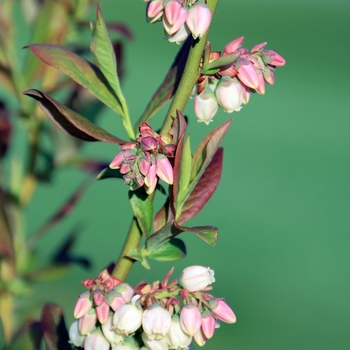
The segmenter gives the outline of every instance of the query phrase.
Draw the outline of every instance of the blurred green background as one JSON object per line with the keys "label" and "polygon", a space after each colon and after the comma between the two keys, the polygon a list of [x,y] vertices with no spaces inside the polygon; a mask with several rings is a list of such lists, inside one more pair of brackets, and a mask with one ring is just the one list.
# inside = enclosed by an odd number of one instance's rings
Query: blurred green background
{"label": "blurred green background", "polygon": [[[204,135],[231,117],[233,121],[225,140],[224,172],[218,190],[200,214],[189,223],[195,225],[214,225],[219,227],[219,241],[215,249],[188,233],[182,236],[188,247],[187,259],[171,264],[162,264],[151,261],[152,269],[148,272],[138,265],[133,269],[128,282],[134,285],[142,278],[150,282],[162,278],[172,265],[177,276],[185,266],[196,264],[208,266],[215,270],[214,296],[225,297],[239,319],[235,325],[223,325],[206,345],[206,349],[268,350],[281,349],[350,349],[350,181],[350,137],[349,66],[350,48],[349,1],[288,1],[232,1],[222,0],[219,4],[209,37],[213,50],[222,50],[225,44],[236,37],[244,35],[247,48],[264,41],[286,59],[286,67],[277,68],[275,84],[268,87],[265,96],[253,95],[249,103],[240,112],[229,115],[220,110],[210,127],[196,123],[191,100],[184,111],[188,116],[193,150]],[[75,251],[80,254],[88,252],[94,263],[90,272],[74,266],[63,280],[49,284],[39,284],[28,302],[42,304],[48,300],[63,305],[68,325],[73,320],[72,311],[77,297],[83,290],[80,280],[95,276],[110,262],[117,258],[129,225],[131,212],[127,200],[127,188],[119,181],[111,179],[93,183],[72,215],[43,239],[40,246],[43,258],[48,257],[55,247],[75,224],[83,224],[83,229]],[[149,25],[144,20],[144,5],[143,1],[107,0],[101,3],[102,13],[107,21],[119,20],[130,25],[136,38],[126,46],[127,74],[123,87],[134,121],[141,114],[150,97],[161,82],[179,47],[164,40],[161,24]],[[74,170],[64,170],[55,177],[52,185],[42,186],[37,192],[32,205],[27,211],[27,231],[31,232],[53,213],[56,207],[65,200],[86,175]],[[84,149],[84,154],[111,160],[118,151],[115,146],[106,144],[88,144]],[[120,121],[111,113],[104,113],[99,124],[122,137]],[[163,109],[150,123],[158,127],[167,109]],[[14,139],[20,142],[21,133],[17,132]],[[159,195],[159,204],[164,199]]]}

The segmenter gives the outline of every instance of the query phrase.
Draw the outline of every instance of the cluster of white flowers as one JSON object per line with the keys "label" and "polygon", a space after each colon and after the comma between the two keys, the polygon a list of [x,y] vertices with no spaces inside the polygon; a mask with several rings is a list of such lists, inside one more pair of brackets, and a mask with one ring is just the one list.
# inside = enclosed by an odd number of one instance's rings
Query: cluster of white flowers
{"label": "cluster of white flowers", "polygon": [[212,15],[210,10],[204,1],[172,0],[146,0],[147,4],[146,13],[147,21],[151,23],[162,21],[164,29],[165,36],[168,41],[177,43],[178,44],[183,42],[191,33],[194,39],[201,38],[205,33],[209,27]]}
{"label": "cluster of white flowers", "polygon": [[90,290],[79,296],[74,312],[75,319],[72,324],[69,331],[70,341],[73,345],[89,350],[123,350],[148,349],[153,350],[188,349],[193,340],[201,346],[214,335],[215,329],[219,327],[219,322],[234,323],[236,318],[233,312],[223,299],[215,298],[206,292],[212,289],[209,285],[214,282],[214,272],[208,268],[201,266],[191,266],[183,270],[181,278],[168,283],[172,270],[166,275],[162,282],[155,282],[151,284],[142,283],[134,289],[128,285],[110,276],[104,271],[94,280],[90,279],[82,283]]}

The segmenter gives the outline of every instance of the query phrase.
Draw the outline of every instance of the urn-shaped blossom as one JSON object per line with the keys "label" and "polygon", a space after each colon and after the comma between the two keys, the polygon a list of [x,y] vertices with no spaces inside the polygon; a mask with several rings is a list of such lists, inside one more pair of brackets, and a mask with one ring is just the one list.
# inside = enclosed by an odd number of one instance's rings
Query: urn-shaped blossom
{"label": "urn-shaped blossom", "polygon": [[113,317],[113,321],[112,322],[115,329],[118,334],[127,336],[131,333],[135,332],[141,325],[142,315],[142,309],[140,305],[137,301],[138,296],[135,296],[130,303],[125,304],[120,306],[116,311]]}
{"label": "urn-shaped blossom", "polygon": [[100,330],[96,330],[86,337],[84,344],[84,350],[108,350],[110,349],[110,345],[108,341],[104,336]]}
{"label": "urn-shaped blossom", "polygon": [[200,291],[207,287],[209,285],[215,282],[214,273],[215,272],[208,267],[200,266],[194,265],[196,266],[190,266],[184,269],[181,276],[180,281],[183,287],[189,291],[189,292]]}
{"label": "urn-shaped blossom", "polygon": [[192,336],[200,329],[201,325],[201,315],[196,305],[192,304],[193,303],[188,303],[181,309],[180,316],[180,325],[183,331],[187,334],[191,336]]}
{"label": "urn-shaped blossom", "polygon": [[164,338],[168,332],[170,328],[171,322],[171,317],[170,313],[159,304],[154,304],[149,308],[144,311],[142,317],[142,327],[149,340],[154,340],[154,339],[158,340]]}
{"label": "urn-shaped blossom", "polygon": [[222,77],[219,82],[217,86],[215,91],[215,95],[217,99],[218,104],[223,108],[225,112],[230,113],[234,111],[240,111],[243,99],[242,87],[236,78]]}
{"label": "urn-shaped blossom", "polygon": [[207,87],[198,95],[194,98],[194,109],[198,122],[203,122],[208,125],[210,123],[217,112],[218,108],[218,104],[215,96],[212,90],[208,87]]}
{"label": "urn-shaped blossom", "polygon": [[79,318],[78,322],[79,326],[79,330],[82,335],[87,335],[95,326],[97,319],[97,317],[95,309],[91,308],[85,315],[80,318]]}
{"label": "urn-shaped blossom", "polygon": [[208,28],[210,24],[211,20],[211,12],[208,6],[203,2],[196,2],[188,11],[188,16],[186,22],[188,27],[192,33],[194,39],[200,38],[204,35]]}
{"label": "urn-shaped blossom", "polygon": [[201,316],[202,317],[202,321],[201,328],[205,337],[208,339],[210,339],[214,334],[216,326],[216,321],[211,312],[207,310],[208,311],[204,311]]}
{"label": "urn-shaped blossom", "polygon": [[159,339],[149,339],[146,334],[146,333],[143,332],[142,335],[142,339],[147,349],[156,350],[168,350],[169,348],[167,342],[165,338]]}
{"label": "urn-shaped blossom", "polygon": [[192,336],[188,334],[183,331],[180,325],[180,319],[179,315],[173,315],[171,320],[171,324],[170,329],[166,337],[168,345],[169,345],[169,349],[179,349],[177,348],[186,349],[190,345],[192,340]]}
{"label": "urn-shaped blossom", "polygon": [[74,320],[69,329],[69,342],[75,346],[80,347],[82,347],[84,343],[86,336],[87,335],[83,335],[80,333],[78,320]]}
{"label": "urn-shaped blossom", "polygon": [[114,331],[113,321],[113,317],[111,314],[107,319],[105,323],[101,326],[103,334],[104,334],[105,338],[109,341],[112,346],[115,345],[122,343],[124,341],[125,337],[124,335],[117,334],[115,330]]}

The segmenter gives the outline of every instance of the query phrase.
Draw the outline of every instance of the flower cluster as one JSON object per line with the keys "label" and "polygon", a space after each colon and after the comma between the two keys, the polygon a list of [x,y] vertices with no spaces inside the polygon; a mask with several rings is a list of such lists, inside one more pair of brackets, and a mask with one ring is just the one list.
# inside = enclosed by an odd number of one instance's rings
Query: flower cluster
{"label": "flower cluster", "polygon": [[148,194],[152,193],[155,189],[159,178],[169,184],[173,184],[173,169],[168,157],[174,157],[175,145],[171,144],[172,136],[169,134],[161,136],[154,131],[147,122],[143,122],[140,128],[140,135],[135,142],[128,142],[120,146],[121,151],[112,161],[109,166],[112,169],[120,169],[120,173],[123,174],[124,183],[130,186],[133,191],[143,186]]}
{"label": "flower cluster", "polygon": [[[141,283],[133,290],[129,285],[109,276],[106,270],[95,280],[90,279],[82,283],[90,290],[79,296],[74,312],[75,320],[70,327],[69,334],[71,343],[86,350],[117,350],[148,349],[153,350],[188,349],[193,340],[202,347],[213,335],[220,322],[233,323],[237,321],[233,312],[223,299],[214,297],[207,292],[212,289],[209,285],[214,282],[214,272],[208,268],[201,266],[192,266],[183,270],[181,277],[169,283],[168,281],[173,271],[172,268],[162,281],[151,284]],[[104,311],[98,311],[100,307]]]}
{"label": "flower cluster", "polygon": [[193,92],[195,113],[199,122],[203,122],[207,124],[211,122],[217,111],[219,106],[225,111],[229,113],[240,110],[242,104],[247,104],[250,97],[250,92],[257,92],[260,94],[265,94],[265,83],[274,84],[274,71],[277,66],[283,66],[285,62],[284,58],[273,50],[264,50],[266,42],[254,46],[250,51],[245,48],[241,48],[244,37],[239,37],[226,45],[222,54],[220,51],[211,51],[209,41],[207,45],[201,64],[201,73]]}
{"label": "flower cluster", "polygon": [[201,38],[207,30],[210,24],[212,14],[205,2],[194,0],[147,0],[146,16],[148,22],[153,23],[159,21],[163,22],[165,36],[168,41],[178,43],[183,42],[188,36],[191,33],[194,39]]}

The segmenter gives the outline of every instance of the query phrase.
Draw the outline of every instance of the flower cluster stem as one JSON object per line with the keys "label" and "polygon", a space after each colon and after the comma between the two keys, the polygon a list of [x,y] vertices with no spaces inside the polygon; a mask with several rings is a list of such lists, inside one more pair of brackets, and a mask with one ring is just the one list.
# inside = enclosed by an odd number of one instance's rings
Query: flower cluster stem
{"label": "flower cluster stem", "polygon": [[[172,123],[176,116],[176,110],[183,112],[191,93],[194,86],[198,79],[200,74],[199,67],[200,63],[207,39],[210,28],[210,25],[208,29],[201,39],[193,41],[181,79],[167,114],[162,126],[160,134],[167,133],[170,129]],[[219,0],[208,0],[207,4],[211,11],[213,16]]]}

